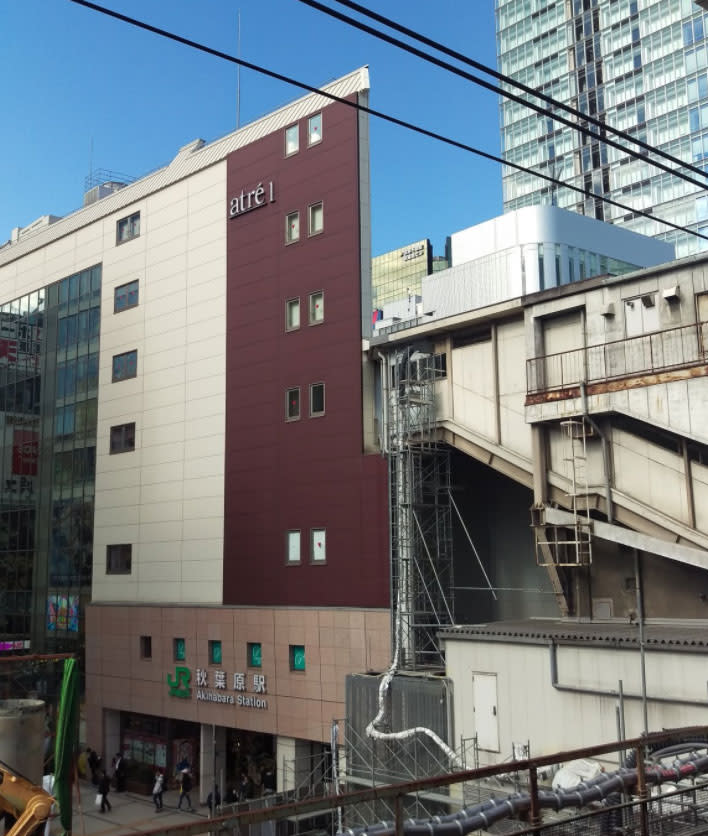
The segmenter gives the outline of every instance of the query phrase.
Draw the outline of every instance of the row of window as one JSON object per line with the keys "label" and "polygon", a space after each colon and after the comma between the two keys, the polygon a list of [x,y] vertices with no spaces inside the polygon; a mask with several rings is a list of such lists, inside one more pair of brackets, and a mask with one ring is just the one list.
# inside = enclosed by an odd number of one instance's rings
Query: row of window
{"label": "row of window", "polygon": [[[307,143],[308,147],[318,144],[322,139],[322,114],[318,113],[308,118],[307,129]],[[300,129],[299,123],[285,128],[285,155],[288,156],[298,153],[300,146]]]}
{"label": "row of window", "polygon": [[[308,320],[308,324],[313,325],[318,324],[324,321],[324,291],[316,291],[308,295],[308,306],[307,310]],[[299,329],[301,324],[301,301],[299,296],[286,300],[285,320],[286,322],[286,330],[290,331]]]}
{"label": "row of window", "polygon": [[[306,670],[305,661],[305,645],[290,644],[289,649],[289,655],[290,669],[294,671],[302,671]],[[262,645],[258,642],[247,642],[246,667],[251,668],[262,668]],[[208,640],[208,651],[209,665],[221,665],[223,656],[222,651],[222,642],[218,640]],[[182,662],[186,661],[186,640],[182,638],[173,638],[173,661]],[[152,659],[152,635],[140,635],[140,655],[142,659]]]}
{"label": "row of window", "polygon": [[[310,532],[309,555],[311,563],[316,563],[320,564],[326,562],[326,528],[311,528]],[[286,531],[286,562],[289,564],[301,564],[301,531],[296,529]]]}
{"label": "row of window", "polygon": [[[131,574],[132,570],[132,544],[111,544],[106,547],[106,575]],[[311,563],[321,564],[326,562],[326,529],[322,527],[310,528],[309,549],[309,558]],[[302,532],[298,529],[292,529],[286,532],[286,564],[300,564],[302,560]]]}
{"label": "row of window", "polygon": [[[323,204],[320,200],[319,202],[309,205],[307,212],[308,235],[313,236],[323,232]],[[300,237],[300,210],[291,212],[286,215],[285,238],[286,244],[290,244],[298,241]]]}
{"label": "row of window", "polygon": [[[319,417],[325,415],[325,384],[321,382],[309,384],[309,417]],[[285,413],[286,421],[296,421],[300,419],[301,415],[301,392],[300,387],[293,387],[286,390],[286,411]]]}

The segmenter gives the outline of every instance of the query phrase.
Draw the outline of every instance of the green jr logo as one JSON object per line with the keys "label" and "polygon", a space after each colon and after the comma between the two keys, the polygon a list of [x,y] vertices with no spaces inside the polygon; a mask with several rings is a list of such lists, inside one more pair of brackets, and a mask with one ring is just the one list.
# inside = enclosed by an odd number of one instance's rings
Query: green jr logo
{"label": "green jr logo", "polygon": [[167,682],[169,689],[169,695],[180,698],[191,698],[191,687],[190,689],[191,675],[190,670],[185,667],[179,666],[175,668],[175,675],[173,679],[170,674],[167,674]]}

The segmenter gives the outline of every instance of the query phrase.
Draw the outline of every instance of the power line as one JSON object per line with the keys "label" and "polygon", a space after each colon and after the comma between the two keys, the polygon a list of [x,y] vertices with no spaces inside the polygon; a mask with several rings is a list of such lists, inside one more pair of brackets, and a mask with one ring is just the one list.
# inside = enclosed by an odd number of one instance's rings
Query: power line
{"label": "power line", "polygon": [[236,57],[176,34],[98,5],[88,0],[71,0],[69,1],[128,24],[205,53],[222,59],[271,78],[319,95],[403,128],[483,158],[535,176],[545,181],[571,190],[590,198],[594,198],[636,215],[648,218],[678,231],[687,233],[708,241],[708,236],[669,221],[663,220],[646,211],[637,209],[613,200],[603,195],[597,195],[581,187],[566,183],[550,176],[515,163],[508,162],[497,156],[385,113],[341,97],[324,90]]}
{"label": "power line", "polygon": [[[557,114],[546,108],[534,103],[423,51],[315,0],[299,0],[299,2],[333,17],[411,54],[427,62],[446,70],[583,134],[599,141],[702,189],[707,188],[706,184],[639,152]],[[400,25],[349,0],[333,0],[371,17],[426,44],[497,77],[501,77],[505,83],[516,86],[548,102],[559,109],[563,109],[584,120],[591,121],[599,126],[601,131],[608,130],[685,168],[692,170],[705,177],[705,172],[647,144],[598,120],[594,119],[549,97],[496,72],[417,33]]]}
{"label": "power line", "polygon": [[[499,80],[572,115],[595,125],[602,131],[607,131],[650,152],[704,177],[708,175],[703,169],[681,160],[666,152],[661,150],[626,132],[614,127],[603,120],[583,112],[517,80],[448,47],[371,10],[351,0],[333,0],[338,3],[352,9],[443,53],[484,72]],[[504,90],[501,95],[506,95]]]}

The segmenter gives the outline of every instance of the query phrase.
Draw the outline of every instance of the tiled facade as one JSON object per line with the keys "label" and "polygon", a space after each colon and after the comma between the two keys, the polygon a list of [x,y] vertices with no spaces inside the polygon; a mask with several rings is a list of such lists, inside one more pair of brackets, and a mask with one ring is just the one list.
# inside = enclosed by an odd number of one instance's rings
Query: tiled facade
{"label": "tiled facade", "polygon": [[[344,677],[351,671],[380,670],[388,665],[390,648],[390,624],[388,612],[372,610],[302,609],[172,606],[118,606],[106,604],[89,608],[87,629],[92,637],[87,650],[88,725],[100,729],[103,708],[169,717],[308,740],[329,740],[331,720],[344,718]],[[211,671],[210,687],[215,669],[227,672],[226,695],[233,695],[233,672],[247,673],[246,693],[253,694],[249,677],[258,672],[266,677],[266,710],[196,700],[196,669]],[[176,664],[190,668],[192,696],[187,700],[170,696],[166,678],[173,677]],[[305,671],[290,671],[289,645],[302,644],[306,650]],[[262,668],[247,667],[247,642],[260,642],[262,650]],[[221,666],[209,665],[208,641],[222,640],[224,652]],[[173,639],[186,639],[186,659],[182,662],[174,662]],[[152,659],[140,659],[140,636],[152,637]]]}

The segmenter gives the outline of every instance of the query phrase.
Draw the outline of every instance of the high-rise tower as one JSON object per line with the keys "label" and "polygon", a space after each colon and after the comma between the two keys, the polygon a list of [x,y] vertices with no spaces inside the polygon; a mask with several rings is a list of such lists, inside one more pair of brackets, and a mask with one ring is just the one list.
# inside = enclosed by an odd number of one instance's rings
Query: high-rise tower
{"label": "high-rise tower", "polygon": [[[700,168],[708,164],[708,25],[703,9],[689,0],[496,0],[496,21],[499,71],[676,157]],[[708,192],[651,165],[603,143],[596,127],[597,137],[586,135],[504,98],[501,103],[502,149],[506,160],[533,168],[588,191],[590,196],[552,185],[530,174],[504,168],[503,197],[505,212],[538,203],[550,203],[674,242],[678,257],[705,248],[705,243],[690,234],[673,230],[658,221],[635,214],[640,209],[657,217],[705,233],[708,229]],[[622,210],[591,195],[606,195],[636,211]]]}

